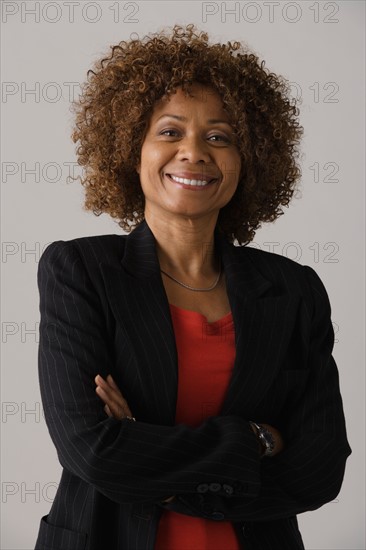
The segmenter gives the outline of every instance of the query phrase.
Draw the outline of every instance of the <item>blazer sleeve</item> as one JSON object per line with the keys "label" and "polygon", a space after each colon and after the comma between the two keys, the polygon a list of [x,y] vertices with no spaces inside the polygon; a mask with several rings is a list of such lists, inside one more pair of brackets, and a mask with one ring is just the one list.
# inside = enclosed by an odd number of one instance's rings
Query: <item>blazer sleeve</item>
{"label": "blazer sleeve", "polygon": [[40,390],[46,423],[61,465],[113,501],[121,503],[161,500],[171,495],[182,494],[199,494],[199,484],[218,482],[227,484],[235,494],[248,497],[257,495],[260,487],[260,462],[256,438],[247,422],[237,416],[219,416],[210,418],[195,429],[183,424],[174,426],[157,425],[139,421],[133,422],[127,419],[120,421],[106,415],[103,403],[96,393],[94,378],[98,373],[111,371],[108,365],[113,365],[113,335],[108,334],[106,314],[100,295],[95,289],[76,247],[71,241],[56,241],[47,246],[40,259],[37,277],[40,299],[40,314],[38,364]]}
{"label": "blazer sleeve", "polygon": [[[325,287],[316,272],[310,266],[303,266],[304,271],[312,297],[312,302],[306,306],[311,317],[311,329],[309,346],[308,365],[309,372],[306,389],[293,407],[286,411],[286,419],[280,428],[286,443],[285,449],[274,457],[261,459],[260,488],[258,495],[242,497],[225,497],[210,495],[206,497],[205,507],[209,501],[212,509],[220,510],[229,521],[260,521],[273,520],[316,509],[336,498],[342,485],[347,457],[352,453],[348,442],[337,368],[332,352],[334,343],[334,334],[331,318],[331,307]],[[179,500],[186,507],[190,505],[199,509],[195,500],[188,495],[177,495],[178,503],[163,504],[164,508],[179,510]]]}

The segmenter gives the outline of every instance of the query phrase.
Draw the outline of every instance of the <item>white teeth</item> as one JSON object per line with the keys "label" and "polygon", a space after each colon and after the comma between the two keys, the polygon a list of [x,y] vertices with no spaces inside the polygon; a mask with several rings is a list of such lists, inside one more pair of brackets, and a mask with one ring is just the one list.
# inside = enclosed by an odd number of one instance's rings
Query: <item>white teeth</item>
{"label": "white teeth", "polygon": [[177,177],[172,175],[170,175],[171,179],[172,179],[177,182],[189,185],[196,186],[204,186],[208,184],[208,181],[202,180],[192,180],[184,178]]}

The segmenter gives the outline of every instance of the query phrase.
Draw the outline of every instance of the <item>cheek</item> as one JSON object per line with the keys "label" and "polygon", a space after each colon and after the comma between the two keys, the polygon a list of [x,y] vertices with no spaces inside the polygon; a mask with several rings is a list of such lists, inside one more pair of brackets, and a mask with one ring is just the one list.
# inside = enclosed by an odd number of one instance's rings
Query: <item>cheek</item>
{"label": "cheek", "polygon": [[165,153],[157,147],[149,148],[142,152],[141,157],[141,173],[147,175],[152,176],[156,176],[161,174],[165,165],[168,161],[166,153]]}
{"label": "cheek", "polygon": [[233,186],[237,185],[239,179],[241,167],[241,162],[240,157],[235,155],[236,156],[231,156],[225,159],[222,164],[222,171],[225,179],[227,183]]}

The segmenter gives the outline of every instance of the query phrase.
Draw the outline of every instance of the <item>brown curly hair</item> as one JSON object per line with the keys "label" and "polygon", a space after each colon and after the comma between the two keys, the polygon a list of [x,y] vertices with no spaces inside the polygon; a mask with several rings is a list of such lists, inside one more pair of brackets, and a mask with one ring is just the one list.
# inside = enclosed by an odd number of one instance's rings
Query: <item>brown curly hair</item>
{"label": "brown curly hair", "polygon": [[95,215],[106,213],[117,219],[120,227],[129,232],[144,219],[144,197],[136,167],[139,162],[141,149],[155,102],[165,95],[169,96],[180,86],[187,95],[193,82],[210,86],[221,98],[233,128],[242,166],[236,191],[229,203],[219,211],[217,224],[230,242],[237,240],[239,244],[246,244],[253,240],[256,230],[265,222],[273,221],[283,214],[280,205],[287,206],[293,195],[295,182],[301,177],[298,147],[303,130],[297,120],[299,112],[294,98],[290,97],[290,85],[284,78],[269,72],[255,54],[240,42],[209,44],[206,32],[197,32],[193,23],[184,28],[175,24],[170,37],[164,31],[148,35],[141,39],[132,39],[111,47],[110,54],[94,64],[93,70],[89,70],[79,99],[71,105],[76,115],[72,138],[77,145],[78,164],[84,167],[83,176],[78,177],[85,189],[84,209],[93,211]]}

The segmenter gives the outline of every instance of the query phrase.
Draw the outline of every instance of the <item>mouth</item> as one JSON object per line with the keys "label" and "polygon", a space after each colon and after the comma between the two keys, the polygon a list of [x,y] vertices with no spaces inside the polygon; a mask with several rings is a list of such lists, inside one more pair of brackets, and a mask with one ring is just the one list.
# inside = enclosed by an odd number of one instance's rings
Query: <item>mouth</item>
{"label": "mouth", "polygon": [[201,190],[211,186],[211,185],[216,183],[218,180],[218,178],[214,178],[207,180],[192,180],[185,178],[181,178],[171,174],[165,173],[166,177],[173,183],[183,188],[194,190]]}

